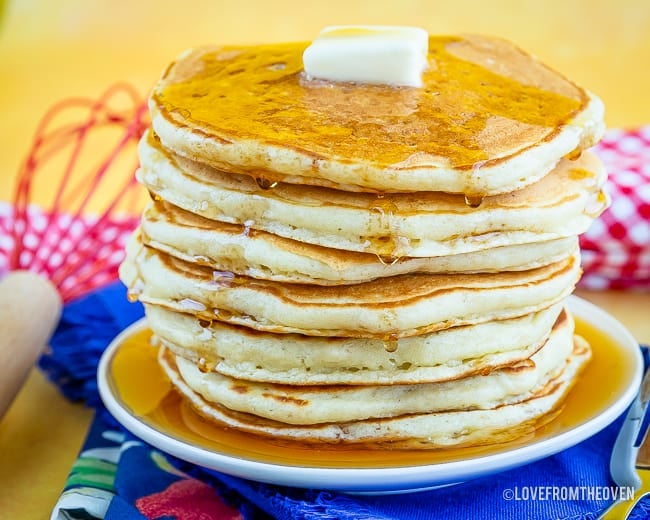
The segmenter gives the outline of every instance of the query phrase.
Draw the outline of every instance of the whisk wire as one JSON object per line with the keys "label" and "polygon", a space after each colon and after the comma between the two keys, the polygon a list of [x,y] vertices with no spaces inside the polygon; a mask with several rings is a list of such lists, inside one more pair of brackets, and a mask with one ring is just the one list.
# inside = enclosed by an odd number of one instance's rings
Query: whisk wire
{"label": "whisk wire", "polygon": [[[45,275],[56,285],[65,302],[116,278],[126,236],[137,226],[139,211],[135,175],[137,162],[133,148],[148,125],[146,105],[132,86],[120,83],[110,87],[98,99],[70,98],[57,103],[44,116],[38,125],[31,146],[19,171],[9,218],[0,218],[4,243],[0,243],[0,255],[5,252],[8,269],[28,269]],[[46,175],[51,186],[53,160],[62,160],[63,167],[48,210],[32,203],[35,180]],[[90,136],[101,132],[120,130],[117,141],[91,169],[83,164],[82,155],[88,154]],[[81,120],[56,124],[58,119],[80,110],[86,114]],[[91,202],[103,201],[103,209],[95,215],[90,214]],[[114,107],[117,98],[126,95],[127,107]],[[117,208],[128,208],[129,213],[119,216]],[[110,179],[110,193],[104,188]],[[124,168],[123,159],[132,165]],[[102,138],[102,147],[108,140]]]}

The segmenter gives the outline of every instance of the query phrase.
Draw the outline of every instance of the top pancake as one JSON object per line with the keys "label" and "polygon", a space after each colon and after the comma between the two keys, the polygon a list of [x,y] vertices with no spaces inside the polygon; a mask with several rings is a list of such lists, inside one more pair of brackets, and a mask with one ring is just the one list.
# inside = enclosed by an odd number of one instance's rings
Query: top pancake
{"label": "top pancake", "polygon": [[479,36],[447,37],[430,37],[429,68],[423,75],[423,88],[397,87],[306,80],[302,71],[302,56],[306,43],[279,44],[249,47],[213,47],[188,51],[169,67],[152,92],[150,100],[153,127],[165,146],[175,153],[227,172],[248,173],[269,182],[279,181],[333,187],[350,191],[441,191],[480,196],[509,192],[540,180],[562,157],[590,146],[603,135],[603,103],[507,41]]}

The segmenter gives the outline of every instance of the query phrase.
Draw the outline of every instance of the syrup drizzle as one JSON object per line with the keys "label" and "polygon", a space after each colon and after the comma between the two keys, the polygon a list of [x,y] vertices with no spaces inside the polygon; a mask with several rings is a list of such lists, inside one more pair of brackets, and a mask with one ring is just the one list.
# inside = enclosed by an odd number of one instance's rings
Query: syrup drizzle
{"label": "syrup drizzle", "polygon": [[370,222],[370,226],[373,230],[373,236],[369,237],[369,243],[366,249],[375,253],[379,261],[385,265],[392,265],[399,261],[405,255],[409,245],[408,239],[399,235],[396,220],[396,216],[399,212],[398,208],[392,198],[385,198],[385,194],[381,193],[376,196],[376,199],[373,204],[369,206]]}
{"label": "syrup drizzle", "polygon": [[580,158],[582,154],[582,150],[579,146],[572,151],[565,155],[565,157],[569,160],[574,161]]}
{"label": "syrup drizzle", "polygon": [[398,342],[397,339],[390,339],[388,340],[384,340],[384,348],[387,352],[391,353],[397,351],[398,346]]}
{"label": "syrup drizzle", "polygon": [[201,255],[195,255],[193,258],[194,263],[204,266],[209,266],[213,265],[213,263],[208,257]]}
{"label": "syrup drizzle", "polygon": [[524,445],[531,441],[546,439],[582,424],[613,403],[626,387],[635,366],[634,355],[618,347],[615,340],[593,326],[576,317],[576,331],[592,345],[593,357],[569,393],[560,412],[551,420],[533,432],[517,440],[497,445],[433,450],[416,450],[390,449],[385,446],[357,446],[309,444],[262,437],[245,433],[213,423],[202,418],[172,388],[156,360],[157,350],[150,347],[151,332],[146,329],[127,337],[116,352],[110,366],[110,373],[119,397],[132,413],[148,424],[185,442],[232,456],[274,463],[293,464],[300,466],[311,465],[323,467],[366,468],[397,467],[407,465],[444,463],[498,453]]}
{"label": "syrup drizzle", "polygon": [[[237,139],[255,139],[308,151],[316,157],[354,157],[388,166],[401,163],[413,155],[415,149],[432,156],[448,158],[452,167],[471,168],[476,162],[499,158],[502,141],[484,137],[502,131],[503,121],[512,121],[530,131],[532,140],[544,139],[550,129],[559,128],[573,118],[588,102],[586,93],[531,59],[505,74],[485,61],[498,51],[502,63],[522,59],[520,51],[504,42],[458,37],[431,37],[429,41],[429,60],[437,65],[424,72],[425,89],[398,89],[388,86],[349,85],[333,89],[331,82],[310,82],[301,79],[303,43],[221,48],[201,55],[201,66],[190,70],[174,67],[168,70],[166,83],[153,93],[152,100],[165,112],[193,127],[214,129],[217,134]],[[530,71],[540,78],[537,86],[529,82]],[[372,145],[359,147],[360,140]]]}
{"label": "syrup drizzle", "polygon": [[481,205],[483,201],[483,197],[479,197],[467,195],[466,195],[465,194],[464,199],[466,205],[472,208],[477,208]]}
{"label": "syrup drizzle", "polygon": [[204,357],[200,357],[197,364],[199,370],[203,373],[208,373],[213,371],[216,366],[216,362],[208,360]]}
{"label": "syrup drizzle", "polygon": [[395,264],[400,261],[403,257],[399,256],[385,256],[377,254],[378,255],[376,255],[378,259],[383,265],[390,266]]}
{"label": "syrup drizzle", "polygon": [[255,179],[257,184],[261,189],[266,190],[272,189],[276,187],[278,185],[278,181],[271,181],[263,177],[256,177]]}

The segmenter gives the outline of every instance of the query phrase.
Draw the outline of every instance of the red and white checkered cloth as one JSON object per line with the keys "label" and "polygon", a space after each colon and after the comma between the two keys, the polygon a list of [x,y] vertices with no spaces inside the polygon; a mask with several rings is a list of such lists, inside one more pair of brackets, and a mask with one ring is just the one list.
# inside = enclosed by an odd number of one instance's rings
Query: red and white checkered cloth
{"label": "red and white checkered cloth", "polygon": [[[633,289],[650,290],[650,126],[631,131],[611,130],[594,150],[604,162],[609,175],[608,189],[613,203],[581,238],[584,274],[580,286],[595,289]],[[21,256],[21,265],[29,266],[35,258],[42,262],[44,270],[49,274],[62,266],[64,256],[75,256],[74,246],[92,240],[85,254],[91,251],[96,255],[95,261],[87,258],[85,263],[92,267],[81,281],[81,265],[63,281],[61,289],[70,291],[71,297],[117,279],[117,268],[123,257],[124,245],[128,236],[137,224],[137,217],[108,219],[102,223],[101,229],[95,225],[97,219],[90,217],[79,218],[73,223],[68,215],[52,216],[31,205],[28,212],[27,226],[22,234],[24,249]],[[10,234],[13,212],[7,204],[0,204],[0,275],[9,268],[9,258],[15,246]],[[43,229],[47,220],[52,220],[52,228],[45,238]],[[55,244],[43,244],[50,237]],[[96,268],[101,261],[101,268]]]}
{"label": "red and white checkered cloth", "polygon": [[603,161],[609,176],[606,188],[611,197],[612,204],[592,225],[588,232],[581,236],[582,258],[584,273],[580,286],[593,289],[650,289],[650,126],[631,131],[611,130],[594,150]]}
{"label": "red and white checkered cloth", "polygon": [[[29,205],[24,219],[16,219],[13,208],[7,203],[0,202],[0,278],[9,270],[17,268],[28,269],[42,274],[56,285],[64,301],[68,301],[116,280],[118,276],[118,268],[125,255],[126,241],[139,222],[139,217],[128,215],[114,215],[100,220],[94,215],[74,217],[64,213],[53,214],[33,205]],[[12,258],[17,251],[17,258]]]}

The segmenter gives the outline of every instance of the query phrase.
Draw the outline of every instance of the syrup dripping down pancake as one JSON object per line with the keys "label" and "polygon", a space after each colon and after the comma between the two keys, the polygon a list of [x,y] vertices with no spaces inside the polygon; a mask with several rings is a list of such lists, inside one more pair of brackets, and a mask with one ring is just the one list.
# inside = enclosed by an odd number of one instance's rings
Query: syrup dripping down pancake
{"label": "syrup dripping down pancake", "polygon": [[562,300],[571,292],[581,273],[578,255],[543,267],[527,271],[474,274],[439,275],[419,274],[402,275],[353,285],[323,286],[300,284],[286,284],[217,272],[210,268],[184,262],[154,249],[149,248],[134,239],[127,249],[127,257],[120,269],[121,277],[143,303],[155,304],[182,312],[189,312],[204,320],[218,320],[269,332],[284,333],[298,333],[315,336],[332,336],[395,339],[446,329],[452,326],[467,325],[520,316],[546,308]]}
{"label": "syrup dripping down pancake", "polygon": [[573,336],[573,350],[558,371],[532,391],[493,408],[443,411],[400,415],[392,417],[335,423],[297,425],[273,420],[248,413],[235,411],[216,403],[208,401],[190,387],[181,376],[173,356],[161,348],[159,359],[161,365],[178,391],[188,399],[197,412],[212,421],[247,432],[279,439],[286,439],[303,442],[337,444],[374,443],[377,448],[433,449],[474,445],[496,444],[509,441],[533,432],[538,427],[553,418],[553,412],[557,411],[563,399],[590,358],[591,350],[587,342],[579,336]]}
{"label": "syrup dripping down pancake", "polygon": [[271,189],[262,189],[250,176],[228,174],[169,153],[150,134],[143,137],[139,147],[142,166],[137,177],[154,196],[192,213],[217,221],[243,225],[297,241],[338,249],[369,253],[394,258],[405,256],[424,257],[453,255],[503,246],[540,242],[573,236],[583,232],[606,207],[608,200],[602,190],[606,177],[602,164],[593,154],[585,153],[575,161],[565,160],[541,180],[513,193],[484,198],[478,207],[468,206],[464,196],[432,192],[385,194],[346,192],[327,188],[279,183]]}
{"label": "syrup dripping down pancake", "polygon": [[329,248],[282,237],[250,227],[255,222],[250,222],[246,225],[226,223],[208,219],[180,209],[162,200],[149,205],[144,211],[140,234],[144,244],[185,261],[256,278],[281,282],[326,285],[351,284],[410,273],[468,273],[530,270],[558,261],[574,254],[578,246],[577,237],[573,236],[542,242],[504,246],[450,256],[389,258],[372,254]]}
{"label": "syrup dripping down pancake", "polygon": [[173,311],[159,306],[146,304],[145,309],[149,326],[163,345],[172,352],[193,362],[203,371],[215,371],[224,375],[242,379],[300,386],[326,384],[387,385],[445,381],[482,373],[530,358],[547,340],[553,325],[560,315],[562,303],[522,317],[449,328],[441,331],[393,340],[308,336],[297,334],[272,334],[215,320],[210,322],[199,319],[190,314]]}
{"label": "syrup dripping down pancake", "polygon": [[243,47],[210,47],[188,51],[171,64],[153,90],[150,100],[153,127],[165,146],[186,157],[231,173],[246,173],[272,181],[329,186],[351,191],[439,191],[462,193],[477,197],[513,191],[542,178],[554,167],[559,158],[588,147],[599,140],[603,132],[603,107],[601,101],[503,39],[469,36],[431,36],[423,88],[399,88],[377,85],[339,84],[333,89],[330,82],[306,81],[302,74],[302,54],[307,44],[300,43]]}

